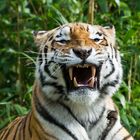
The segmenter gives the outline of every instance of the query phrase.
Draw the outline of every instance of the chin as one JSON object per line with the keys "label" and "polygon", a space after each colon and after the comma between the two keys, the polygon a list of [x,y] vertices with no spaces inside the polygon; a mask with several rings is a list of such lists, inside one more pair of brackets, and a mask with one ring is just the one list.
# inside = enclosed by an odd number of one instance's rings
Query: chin
{"label": "chin", "polygon": [[79,104],[90,105],[94,103],[95,101],[96,103],[96,101],[99,97],[99,92],[96,90],[94,90],[90,88],[84,87],[84,88],[82,87],[75,90],[71,91],[69,91],[68,95],[68,99],[71,100],[69,101],[75,104]]}

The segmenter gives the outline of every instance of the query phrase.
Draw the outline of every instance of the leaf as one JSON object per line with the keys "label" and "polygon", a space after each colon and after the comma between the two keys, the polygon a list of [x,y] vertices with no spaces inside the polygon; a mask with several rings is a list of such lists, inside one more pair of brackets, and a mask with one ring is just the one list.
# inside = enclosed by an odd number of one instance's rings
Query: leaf
{"label": "leaf", "polygon": [[125,109],[126,107],[125,104],[126,106],[126,101],[124,95],[123,95],[119,93],[117,93],[115,97],[117,97],[119,100],[121,104]]}
{"label": "leaf", "polygon": [[59,19],[61,23],[61,24],[65,24],[69,22],[67,20],[62,13],[56,8],[54,6],[50,6],[50,8],[52,8],[56,13],[59,18]]}
{"label": "leaf", "polygon": [[122,110],[121,113],[121,118],[123,122],[126,126],[130,128],[130,124],[126,114],[124,110]]}
{"label": "leaf", "polygon": [[132,40],[132,38],[134,35],[136,31],[135,30],[131,28],[132,29],[130,29],[127,31],[125,36],[124,37],[124,41],[126,42],[130,40]]}
{"label": "leaf", "polygon": [[99,5],[103,13],[110,11],[109,10],[107,5],[107,1],[105,0],[98,0],[97,2]]}
{"label": "leaf", "polygon": [[16,104],[15,103],[14,107],[18,114],[21,115],[27,114],[28,112],[27,108],[20,106],[22,105]]}
{"label": "leaf", "polygon": [[137,123],[137,122],[133,116],[128,116],[129,120],[129,122],[130,122],[134,125],[138,124]]}
{"label": "leaf", "polygon": [[116,3],[119,7],[120,5],[120,0],[115,0]]}
{"label": "leaf", "polygon": [[131,16],[131,11],[126,3],[121,1],[120,4],[120,9],[123,11],[124,15],[123,17],[126,17],[124,18],[129,17]]}
{"label": "leaf", "polygon": [[6,0],[0,0],[0,11],[3,11],[6,7]]}

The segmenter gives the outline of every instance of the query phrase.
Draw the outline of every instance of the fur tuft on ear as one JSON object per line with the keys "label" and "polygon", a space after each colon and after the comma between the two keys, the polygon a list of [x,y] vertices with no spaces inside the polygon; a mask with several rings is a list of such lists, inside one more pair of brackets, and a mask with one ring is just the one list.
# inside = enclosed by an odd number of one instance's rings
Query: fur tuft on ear
{"label": "fur tuft on ear", "polygon": [[43,30],[41,31],[32,31],[33,36],[36,37],[38,35],[42,35],[48,32]]}
{"label": "fur tuft on ear", "polygon": [[107,29],[112,29],[114,26],[112,24],[108,23],[107,25],[106,23],[103,27]]}

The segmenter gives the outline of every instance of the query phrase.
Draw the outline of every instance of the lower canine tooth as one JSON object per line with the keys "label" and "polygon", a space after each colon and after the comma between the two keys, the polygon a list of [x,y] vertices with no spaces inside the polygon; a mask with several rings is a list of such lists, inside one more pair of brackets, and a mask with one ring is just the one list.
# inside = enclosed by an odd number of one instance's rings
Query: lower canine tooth
{"label": "lower canine tooth", "polygon": [[94,87],[94,81],[95,81],[94,77],[93,77],[90,82],[89,85],[90,87]]}
{"label": "lower canine tooth", "polygon": [[74,86],[77,87],[78,87],[78,84],[75,77],[74,78]]}
{"label": "lower canine tooth", "polygon": [[74,69],[70,68],[69,67],[69,72],[70,80],[72,80],[72,73],[73,71],[72,70]]}

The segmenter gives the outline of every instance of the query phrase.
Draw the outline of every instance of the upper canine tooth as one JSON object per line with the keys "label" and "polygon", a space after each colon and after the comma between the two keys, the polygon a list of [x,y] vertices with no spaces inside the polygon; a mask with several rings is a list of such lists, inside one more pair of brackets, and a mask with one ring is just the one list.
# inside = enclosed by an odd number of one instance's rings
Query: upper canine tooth
{"label": "upper canine tooth", "polygon": [[94,67],[90,68],[92,69],[92,76],[96,77],[95,76],[96,72],[96,68]]}
{"label": "upper canine tooth", "polygon": [[70,80],[72,80],[73,72],[73,68],[69,68],[69,72]]}

